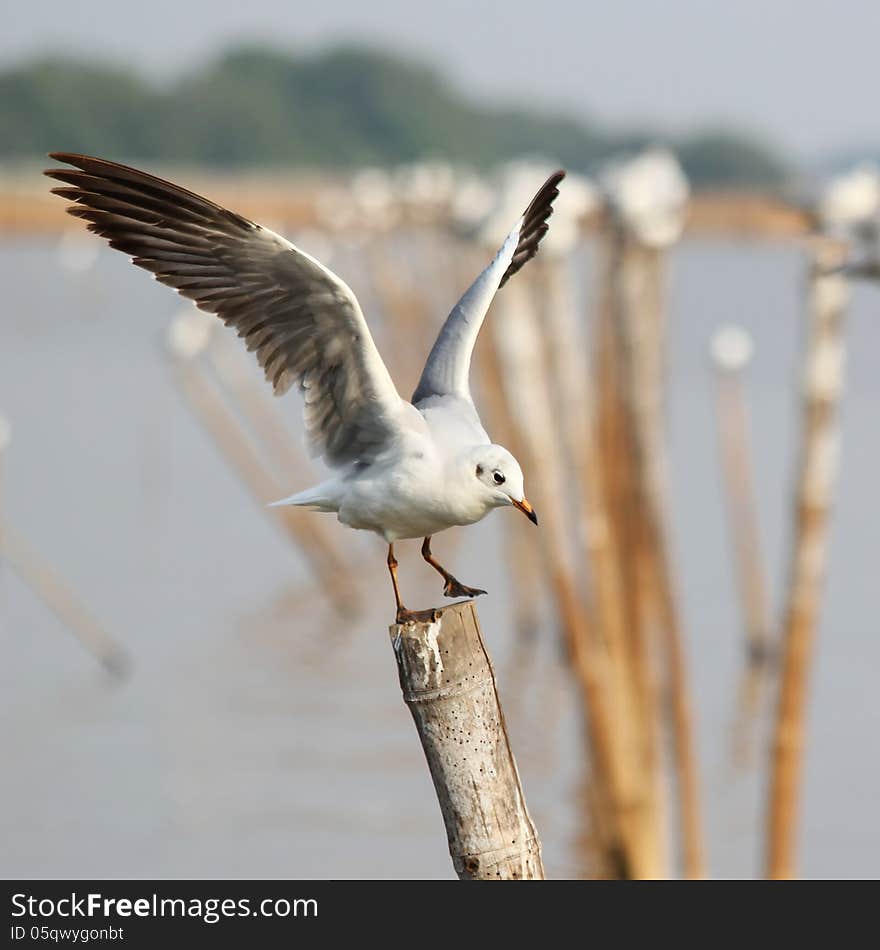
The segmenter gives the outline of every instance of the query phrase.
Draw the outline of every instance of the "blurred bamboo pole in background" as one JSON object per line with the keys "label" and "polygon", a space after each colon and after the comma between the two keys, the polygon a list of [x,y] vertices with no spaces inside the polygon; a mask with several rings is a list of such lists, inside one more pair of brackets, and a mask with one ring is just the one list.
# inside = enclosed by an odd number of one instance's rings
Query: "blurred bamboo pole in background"
{"label": "blurred bamboo pole in background", "polygon": [[743,387],[742,373],[751,356],[751,341],[743,331],[731,327],[718,334],[713,342],[712,352],[716,371],[716,407],[722,459],[722,475],[727,494],[730,527],[733,539],[736,569],[745,626],[749,666],[766,664],[771,654],[769,607],[759,533],[759,521],[754,497],[748,418]]}
{"label": "blurred bamboo pole in background", "polygon": [[[547,559],[539,553],[546,547],[540,539],[537,544],[524,544],[519,541],[524,526],[505,518],[504,530],[509,542],[510,557],[508,564],[512,581],[511,588],[512,606],[516,626],[521,639],[529,639],[540,626],[541,588],[551,579],[546,567]],[[481,404],[486,406],[486,415],[499,442],[507,447],[518,460],[527,459],[527,450],[504,393],[503,378],[497,347],[491,334],[487,333],[476,349],[475,356],[479,368]]]}
{"label": "blurred bamboo pole in background", "polygon": [[0,555],[46,606],[53,612],[84,648],[96,658],[108,673],[117,678],[125,678],[130,672],[132,664],[127,650],[109,632],[57,571],[44,561],[19,533],[0,514]]}
{"label": "blurred bamboo pole in background", "polygon": [[605,876],[623,878],[656,876],[650,861],[646,859],[633,785],[626,711],[619,703],[620,685],[610,643],[601,633],[590,586],[590,566],[582,486],[589,450],[585,444],[591,432],[589,399],[586,383],[586,347],[579,345],[579,334],[563,262],[546,249],[543,257],[534,262],[527,280],[516,291],[507,290],[495,337],[503,365],[498,378],[503,391],[520,394],[519,404],[513,406],[513,416],[522,430],[517,444],[526,443],[525,456],[547,496],[541,496],[542,522],[548,532],[545,558],[568,659],[581,693],[590,742],[592,781],[590,804],[599,860]]}
{"label": "blurred bamboo pole in background", "polygon": [[499,697],[493,666],[483,641],[473,600],[434,610],[432,620],[391,625],[390,631],[402,694],[416,725],[433,780],[446,829],[449,848],[455,870],[461,880],[544,880],[540,839],[528,812]]}
{"label": "blurred bamboo pole in background", "polygon": [[[313,466],[299,449],[279,414],[267,387],[258,383],[238,350],[233,352],[226,339],[221,341],[218,334],[214,334],[207,349],[208,356],[218,378],[267,452],[273,457],[278,471],[293,484],[301,481]],[[327,519],[296,519],[291,512],[291,526],[296,522],[296,536],[312,566],[320,576],[344,571],[346,559],[334,538]],[[347,596],[351,598],[356,594],[352,588]],[[282,486],[282,495],[288,490]]]}
{"label": "blurred bamboo pole in background", "polygon": [[619,800],[614,807],[626,813],[629,866],[636,876],[646,878],[666,877],[666,864],[663,852],[658,772],[651,733],[654,729],[652,714],[641,724],[637,713],[641,698],[628,661],[620,599],[622,587],[619,581],[597,457],[594,398],[591,387],[587,344],[577,323],[570,279],[562,261],[548,254],[535,270],[533,285],[541,303],[541,323],[545,330],[545,373],[559,429],[557,437],[567,452],[566,481],[573,480],[577,490],[568,492],[570,510],[567,516],[574,528],[578,564],[583,565],[579,580],[589,604],[598,652],[603,655],[610,684],[607,694],[614,726],[614,747],[620,773]]}
{"label": "blurred bamboo pole in background", "polygon": [[87,651],[97,659],[108,673],[120,679],[127,676],[131,668],[131,661],[127,651],[109,632],[61,576],[46,562],[37,553],[8,522],[0,523],[0,553],[21,578],[52,611]]}
{"label": "blurred bamboo pole in background", "polygon": [[[533,261],[529,284],[532,291],[541,327],[548,391],[552,402],[562,457],[559,463],[565,466],[566,480],[577,486],[587,485],[592,452],[591,444],[593,409],[589,378],[588,346],[575,308],[570,268],[565,257],[547,253]],[[571,500],[576,518],[572,521],[578,532],[585,533],[585,502],[580,492],[573,491]]]}
{"label": "blurred bamboo pole in background", "polygon": [[[414,262],[405,260],[390,245],[388,235],[368,242],[365,249],[369,259],[369,271],[375,293],[382,309],[385,321],[382,343],[395,379],[403,382],[410,378],[414,389],[425,356],[433,343],[432,332],[439,331],[439,324],[431,318],[426,294],[415,292],[410,283]],[[412,354],[418,354],[414,362]]]}
{"label": "blurred bamboo pole in background", "polygon": [[[214,333],[205,351],[217,378],[233,404],[247,422],[268,453],[272,455],[278,475],[285,479],[302,479],[311,467],[310,459],[297,446],[294,438],[279,415],[268,385],[253,374],[253,367],[246,360],[240,344],[223,334]],[[333,542],[328,539],[325,543],[328,549],[333,549]]]}
{"label": "blurred bamboo pole in background", "polygon": [[504,388],[525,449],[526,463],[533,476],[545,540],[544,553],[569,660],[583,697],[595,785],[596,821],[606,875],[621,878],[656,877],[654,862],[645,848],[638,803],[626,757],[626,743],[620,740],[627,724],[620,717],[615,691],[616,673],[608,648],[596,628],[593,608],[586,597],[581,555],[575,552],[569,527],[573,518],[565,500],[569,494],[558,431],[549,391],[541,334],[525,287],[510,286],[499,300],[500,313],[491,330],[498,350]]}
{"label": "blurred bamboo pole in background", "polygon": [[[690,697],[680,619],[669,550],[670,538],[667,504],[665,442],[662,429],[662,357],[663,341],[661,289],[662,251],[645,246],[621,232],[618,248],[621,255],[617,286],[619,309],[615,320],[626,424],[632,435],[635,496],[638,504],[637,544],[646,574],[645,583],[636,585],[644,597],[638,608],[647,612],[646,630],[656,627],[661,634],[671,707],[684,873],[689,878],[705,876],[697,767]],[[651,647],[648,637],[639,647],[647,655]],[[644,684],[650,697],[651,683]]]}
{"label": "blurred bamboo pole in background", "polygon": [[329,552],[321,546],[315,531],[315,519],[286,508],[268,509],[267,505],[289,493],[289,486],[283,486],[260,462],[248,435],[224,401],[221,393],[201,367],[197,357],[208,341],[194,333],[190,336],[179,324],[173,324],[167,340],[174,380],[195,415],[239,477],[275,524],[280,524],[288,536],[303,553],[334,608],[344,616],[350,616],[356,609],[358,594],[351,581],[351,572],[342,569]]}
{"label": "blurred bamboo pole in background", "polygon": [[[625,658],[641,744],[641,790],[646,810],[659,816],[646,825],[659,835],[663,797],[659,725],[667,711],[670,718],[683,868],[687,877],[701,877],[705,873],[697,764],[685,654],[670,545],[665,420],[665,251],[682,235],[689,194],[687,183],[673,156],[657,148],[609,168],[602,179],[607,206],[600,229],[600,299],[593,347],[597,396],[598,470],[611,539],[608,544],[617,567]],[[659,671],[664,685],[658,689]]]}
{"label": "blurred bamboo pole in background", "polygon": [[778,702],[771,754],[765,868],[767,878],[786,879],[796,876],[796,852],[805,741],[808,687],[812,653],[825,572],[829,514],[837,472],[839,445],[838,409],[844,384],[844,317],[850,294],[847,278],[842,272],[829,273],[845,263],[846,245],[829,238],[816,236],[811,247],[811,272],[809,290],[809,328],[804,359],[803,402],[800,456],[796,479],[794,532],[789,569],[789,581],[781,641],[782,658]]}
{"label": "blurred bamboo pole in background", "polygon": [[733,552],[734,565],[745,636],[745,663],[740,682],[733,731],[733,752],[735,764],[745,764],[751,759],[754,731],[775,660],[771,638],[771,619],[755,495],[749,432],[749,422],[744,389],[743,373],[751,358],[752,344],[749,334],[737,327],[724,327],[714,335],[711,346],[716,398],[715,403],[723,485]]}
{"label": "blurred bamboo pole in background", "polygon": [[5,419],[0,415],[0,562],[6,561],[18,575],[58,618],[86,650],[96,658],[108,673],[117,678],[123,678],[131,672],[131,660],[127,651],[100,622],[64,579],[48,564],[6,520],[4,511],[5,491],[4,481],[5,455],[11,440],[11,428]]}
{"label": "blurred bamboo pole in background", "polygon": [[[607,631],[616,630],[623,683],[627,691],[623,711],[631,721],[633,760],[643,823],[656,863],[667,873],[661,856],[662,790],[660,739],[661,710],[653,659],[658,651],[650,643],[652,617],[649,607],[657,601],[651,595],[650,550],[643,526],[643,500],[639,492],[636,418],[629,409],[627,389],[632,374],[627,365],[625,307],[627,303],[623,236],[617,227],[607,227],[603,233],[600,249],[601,287],[594,350],[598,408],[597,445],[599,481],[609,529],[605,540],[609,594],[606,599]],[[647,303],[643,298],[631,302],[640,307]]]}

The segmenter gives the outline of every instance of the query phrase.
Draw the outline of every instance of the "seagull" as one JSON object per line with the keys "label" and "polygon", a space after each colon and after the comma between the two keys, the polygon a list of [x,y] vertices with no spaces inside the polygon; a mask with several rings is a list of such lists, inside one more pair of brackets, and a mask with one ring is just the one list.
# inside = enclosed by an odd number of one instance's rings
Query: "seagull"
{"label": "seagull", "polygon": [[538,251],[564,171],[551,174],[507,236],[497,254],[455,305],[440,331],[410,402],[400,396],[381,357],[355,294],[337,275],[280,235],[175,184],[122,164],[78,154],[50,153],[50,159],[70,167],[47,169],[45,175],[64,184],[52,192],[73,202],[66,210],[159,280],[233,327],[256,357],[278,397],[296,385],[303,395],[306,438],[313,455],[322,457],[334,474],[319,484],[274,503],[336,513],[341,524],[380,535],[388,545],[387,564],[394,590],[397,623],[429,619],[430,611],[409,611],[401,600],[394,547],[396,540],[423,538],[422,557],[443,577],[446,597],[473,597],[486,592],[460,583],[431,553],[431,536],[450,527],[475,524],[495,508],[513,505],[537,525],[537,515],[525,495],[522,468],[507,448],[492,443],[481,422],[469,389],[470,358],[481,326],[496,292]]}

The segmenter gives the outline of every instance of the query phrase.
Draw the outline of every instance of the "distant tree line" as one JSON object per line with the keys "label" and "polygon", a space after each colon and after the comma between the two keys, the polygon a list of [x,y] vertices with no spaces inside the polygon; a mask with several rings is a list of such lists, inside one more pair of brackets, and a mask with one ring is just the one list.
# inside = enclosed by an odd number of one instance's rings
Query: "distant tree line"
{"label": "distant tree line", "polygon": [[224,168],[298,166],[339,169],[366,164],[388,165],[428,158],[442,158],[483,167],[526,154],[547,155],[575,170],[590,171],[611,155],[659,141],[674,148],[694,185],[778,185],[788,176],[785,164],[765,146],[735,132],[718,131],[677,139],[646,133],[615,135],[586,122],[529,109],[498,108],[467,101],[432,70],[388,54],[356,48],[338,48],[307,57],[247,46],[234,50],[164,87],[152,84],[128,69],[65,58],[44,58],[0,73],[0,160],[30,159],[52,150],[84,151],[118,159],[197,163]]}

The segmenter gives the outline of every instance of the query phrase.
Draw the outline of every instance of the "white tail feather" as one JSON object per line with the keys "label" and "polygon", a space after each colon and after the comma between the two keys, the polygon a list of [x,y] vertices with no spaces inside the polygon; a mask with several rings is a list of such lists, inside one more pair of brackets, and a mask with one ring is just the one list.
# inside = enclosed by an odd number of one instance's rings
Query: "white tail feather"
{"label": "white tail feather", "polygon": [[294,506],[310,507],[317,510],[331,512],[337,510],[337,506],[332,497],[332,493],[327,490],[329,484],[323,483],[282,499],[269,503],[268,507]]}

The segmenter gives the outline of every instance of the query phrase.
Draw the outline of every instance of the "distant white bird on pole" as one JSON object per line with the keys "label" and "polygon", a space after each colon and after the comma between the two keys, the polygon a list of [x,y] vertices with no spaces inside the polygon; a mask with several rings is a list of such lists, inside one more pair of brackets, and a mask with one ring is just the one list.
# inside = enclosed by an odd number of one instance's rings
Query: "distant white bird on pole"
{"label": "distant white bird on pole", "polygon": [[831,180],[826,187],[817,205],[817,212],[823,232],[829,236],[850,242],[854,253],[839,269],[849,276],[857,278],[880,279],[880,167],[874,163],[863,163]]}
{"label": "distant white bird on pole", "polygon": [[825,188],[818,203],[817,212],[824,231],[830,235],[848,238],[858,237],[865,228],[875,229],[880,215],[880,167],[872,163],[864,163],[832,179]]}
{"label": "distant white bird on pole", "polygon": [[750,362],[754,348],[751,336],[743,328],[736,326],[724,326],[717,331],[711,340],[710,351],[712,358],[719,370],[730,373],[734,373],[743,370]]}
{"label": "distant white bird on pole", "polygon": [[690,194],[688,182],[675,156],[668,149],[652,148],[630,159],[611,163],[602,173],[601,182],[611,210],[622,224],[644,245],[660,249],[670,246],[679,239],[683,230],[686,209]]}
{"label": "distant white bird on pole", "polygon": [[833,270],[849,277],[880,280],[880,168],[874,162],[864,162],[828,182],[814,206],[820,229],[824,235],[849,245],[849,252],[846,260],[837,265]]}
{"label": "distant white bird on pole", "polygon": [[55,153],[49,157],[70,167],[49,169],[45,174],[63,184],[52,191],[74,202],[67,210],[139,266],[233,327],[255,354],[277,396],[297,385],[303,394],[306,431],[310,447],[336,471],[330,479],[278,502],[334,513],[343,524],[380,535],[388,544],[388,561],[400,623],[419,618],[400,599],[393,545],[399,539],[423,537],[422,556],[443,578],[446,597],[472,596],[485,592],[464,585],[434,559],[430,546],[431,535],[454,526],[474,524],[496,507],[515,506],[537,525],[537,516],[525,496],[521,466],[506,448],[491,443],[471,398],[469,382],[471,355],[482,323],[497,290],[538,252],[564,171],[552,173],[507,236],[499,252],[452,309],[431,352],[411,402],[401,398],[381,358],[354,293],[339,277],[281,236],[176,185],[127,166],[79,154]]}

